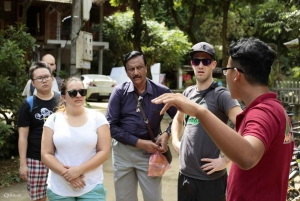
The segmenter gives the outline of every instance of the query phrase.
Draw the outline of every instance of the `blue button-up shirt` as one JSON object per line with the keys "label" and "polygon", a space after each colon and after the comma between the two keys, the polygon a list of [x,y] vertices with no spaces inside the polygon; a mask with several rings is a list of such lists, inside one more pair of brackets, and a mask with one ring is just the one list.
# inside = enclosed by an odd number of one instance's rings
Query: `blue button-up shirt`
{"label": "blue button-up shirt", "polygon": [[[137,101],[135,95],[136,91],[132,82],[126,82],[117,86],[116,86],[110,97],[110,98],[107,110],[106,117],[110,125],[111,137],[124,144],[135,146],[138,140],[141,139],[152,140],[149,134],[141,112],[137,112]],[[147,79],[146,85],[146,90],[139,96],[143,96],[142,105],[143,109],[149,121],[149,123],[155,137],[161,132],[160,124],[163,117],[160,113],[161,109],[163,108],[164,104],[157,105],[152,103],[151,104],[151,100],[165,93],[171,93],[170,89],[163,85],[159,84]],[[172,118],[176,115],[177,109],[172,106],[167,111],[168,115]],[[170,134],[171,126],[171,122],[167,129]]]}

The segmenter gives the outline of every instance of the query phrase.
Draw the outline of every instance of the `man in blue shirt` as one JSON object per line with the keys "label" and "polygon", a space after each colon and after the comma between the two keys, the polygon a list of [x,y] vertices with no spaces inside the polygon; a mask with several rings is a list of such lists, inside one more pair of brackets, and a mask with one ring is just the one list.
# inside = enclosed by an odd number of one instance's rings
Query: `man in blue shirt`
{"label": "man in blue shirt", "polygon": [[[113,160],[116,201],[137,201],[137,187],[138,181],[143,193],[144,201],[162,201],[161,188],[161,177],[148,177],[147,174],[150,155],[156,151],[166,152],[168,148],[167,144],[170,135],[171,123],[167,129],[160,135],[161,131],[160,124],[163,117],[160,112],[164,105],[156,105],[151,103],[152,99],[162,94],[172,92],[168,88],[163,85],[153,82],[146,77],[147,71],[146,60],[143,54],[137,51],[132,51],[125,55],[123,61],[126,73],[132,82],[126,82],[117,86],[111,95],[108,106],[106,117],[110,124],[111,133],[113,140],[112,146],[113,148]],[[152,142],[141,112],[137,107],[138,102],[135,93],[142,100],[141,105],[149,122],[151,128],[156,139],[156,143]],[[178,110],[174,107],[170,107],[167,112],[172,119]]]}

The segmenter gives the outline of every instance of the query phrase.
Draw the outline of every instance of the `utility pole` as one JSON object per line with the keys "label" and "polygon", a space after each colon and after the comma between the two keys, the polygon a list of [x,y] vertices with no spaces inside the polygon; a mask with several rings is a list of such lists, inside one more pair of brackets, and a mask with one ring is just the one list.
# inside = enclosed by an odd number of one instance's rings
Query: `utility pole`
{"label": "utility pole", "polygon": [[77,53],[76,46],[77,37],[78,37],[81,27],[82,19],[81,21],[82,6],[81,1],[83,0],[72,0],[72,16],[71,35],[71,55],[70,64],[71,62],[70,71],[70,76],[80,76],[81,74],[79,70],[79,69],[76,68],[76,57]]}
{"label": "utility pole", "polygon": [[[100,18],[99,21],[100,25],[99,36],[99,41],[102,42],[103,40],[103,5],[104,1],[100,3],[99,4],[99,14]],[[98,74],[102,75],[103,73],[103,49],[101,48],[99,48],[99,53],[98,58],[99,62],[98,67]]]}

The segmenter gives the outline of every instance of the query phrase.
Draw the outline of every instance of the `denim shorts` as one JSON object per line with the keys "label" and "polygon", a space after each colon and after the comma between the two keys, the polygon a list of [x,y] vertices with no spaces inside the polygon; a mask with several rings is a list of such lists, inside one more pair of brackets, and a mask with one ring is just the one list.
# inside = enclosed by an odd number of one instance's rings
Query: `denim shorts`
{"label": "denim shorts", "polygon": [[98,184],[97,186],[87,193],[77,197],[67,197],[58,195],[54,193],[48,188],[47,187],[47,192],[48,200],[51,201],[57,201],[55,200],[64,201],[106,201],[106,196],[107,192],[105,188],[104,189],[103,184]]}

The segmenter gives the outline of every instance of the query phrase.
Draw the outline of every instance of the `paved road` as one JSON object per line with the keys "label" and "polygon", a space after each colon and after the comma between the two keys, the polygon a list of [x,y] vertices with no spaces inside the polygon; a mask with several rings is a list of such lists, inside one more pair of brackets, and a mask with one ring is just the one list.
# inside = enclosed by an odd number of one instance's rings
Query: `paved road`
{"label": "paved road", "polygon": [[[179,165],[178,157],[171,145],[170,147],[173,155],[173,159],[171,167],[165,174],[163,177],[163,195],[164,201],[173,201],[177,200],[177,180]],[[26,190],[26,183],[21,183],[10,187],[2,189],[0,189],[0,201],[30,201],[28,194]],[[108,192],[107,197],[107,201],[115,201],[114,190],[113,176],[112,163],[111,158],[104,163],[104,185]],[[100,102],[102,103],[94,102],[89,102],[90,105],[95,109],[105,114],[107,106],[107,102]],[[162,131],[166,128],[170,119],[167,117],[163,119],[162,126]],[[141,192],[139,188],[138,196],[140,201],[143,200]]]}

